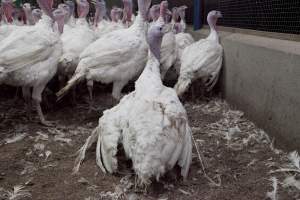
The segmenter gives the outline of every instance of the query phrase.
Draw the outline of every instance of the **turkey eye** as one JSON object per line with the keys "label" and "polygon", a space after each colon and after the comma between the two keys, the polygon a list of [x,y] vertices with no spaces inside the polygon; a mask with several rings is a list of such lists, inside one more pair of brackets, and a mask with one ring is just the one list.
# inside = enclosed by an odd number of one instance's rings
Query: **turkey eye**
{"label": "turkey eye", "polygon": [[162,31],[162,27],[160,27],[159,30]]}

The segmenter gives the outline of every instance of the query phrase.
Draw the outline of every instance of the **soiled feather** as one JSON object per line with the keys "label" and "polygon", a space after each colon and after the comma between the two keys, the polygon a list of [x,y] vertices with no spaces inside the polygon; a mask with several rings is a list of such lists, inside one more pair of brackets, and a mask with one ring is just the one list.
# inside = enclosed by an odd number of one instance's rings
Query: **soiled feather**
{"label": "soiled feather", "polygon": [[9,138],[5,139],[6,144],[14,143],[22,140],[27,136],[27,133],[21,133],[23,134],[18,134],[11,138]]}
{"label": "soiled feather", "polygon": [[297,151],[292,151],[294,152],[289,153],[288,157],[291,162],[296,168],[300,169],[300,159],[299,155]]}
{"label": "soiled feather", "polygon": [[14,185],[13,191],[7,191],[8,197],[9,200],[20,200],[27,197],[31,197],[31,195],[29,191],[28,190],[24,190],[25,186],[19,185],[15,186]]}
{"label": "soiled feather", "polygon": [[297,188],[299,191],[300,189],[300,181],[295,179],[295,176],[289,176],[285,178],[283,182],[283,187],[287,187],[291,186]]}
{"label": "soiled feather", "polygon": [[271,177],[270,181],[272,181],[272,183],[273,191],[269,192],[267,192],[266,196],[272,200],[276,200],[278,199],[277,196],[278,185],[278,181],[276,177]]}

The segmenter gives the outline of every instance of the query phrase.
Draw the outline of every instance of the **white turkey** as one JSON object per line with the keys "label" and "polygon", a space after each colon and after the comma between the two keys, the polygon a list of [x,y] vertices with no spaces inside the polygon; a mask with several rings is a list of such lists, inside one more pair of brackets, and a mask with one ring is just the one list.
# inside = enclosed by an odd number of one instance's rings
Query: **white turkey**
{"label": "white turkey", "polygon": [[217,82],[221,68],[222,64],[223,53],[223,49],[219,42],[219,38],[216,29],[216,25],[218,18],[222,17],[221,11],[210,11],[207,17],[207,20],[210,27],[210,34],[206,39],[202,39],[196,42],[185,48],[182,54],[181,59],[181,64],[180,73],[178,81],[175,86],[176,92],[180,96],[188,89],[192,81],[199,79],[204,83],[207,91],[211,91]]}
{"label": "white turkey", "polygon": [[80,61],[74,75],[65,87],[57,93],[58,98],[62,98],[66,93],[70,89],[80,81],[86,79],[91,100],[92,102],[92,90],[94,81],[98,81],[106,84],[113,83],[113,88],[112,95],[114,99],[119,100],[121,97],[122,88],[131,80],[139,76],[143,69],[144,69],[147,57],[148,45],[146,41],[147,23],[147,12],[152,0],[139,0],[138,3],[139,9],[139,13],[135,20],[134,24],[130,28],[116,31],[106,34],[87,47],[80,56]]}
{"label": "white turkey", "polygon": [[68,0],[63,3],[68,6],[69,11],[69,15],[68,15],[66,20],[65,21],[67,26],[69,26],[74,27],[76,22],[75,15],[74,17],[75,13],[75,5],[74,1],[70,0]]}
{"label": "white turkey", "polygon": [[17,26],[14,21],[13,16],[14,9],[12,0],[3,0],[1,4],[4,16],[3,14],[3,21],[4,21],[0,27],[0,42],[7,37],[15,30],[20,26]]}
{"label": "white turkey", "polygon": [[[79,154],[75,162],[74,173],[78,172],[80,165],[84,158],[86,152],[93,143],[97,141],[96,156],[97,164],[104,173],[113,173],[117,171],[118,163],[116,155],[118,150],[118,144],[122,145],[125,151],[127,158],[132,160],[133,169],[137,175],[139,185],[147,186],[151,183],[151,179],[154,178],[158,181],[166,172],[170,170],[177,164],[181,167],[181,174],[186,180],[192,158],[192,135],[185,109],[179,100],[174,89],[166,87],[162,84],[160,72],[160,47],[164,30],[164,21],[162,19],[153,23],[148,32],[148,41],[150,48],[147,65],[135,85],[135,91],[124,97],[117,106],[104,112],[103,116],[99,120],[99,125],[78,152]],[[161,17],[165,14],[167,2],[165,1],[161,3]]]}
{"label": "white turkey", "polygon": [[33,9],[32,12],[33,17],[35,24],[40,20],[42,16],[42,12],[41,9]]}
{"label": "white turkey", "polygon": [[[58,61],[62,53],[62,46],[59,32],[54,32],[52,27],[55,19],[61,32],[63,28],[64,12],[61,10],[55,10],[53,13],[51,12],[53,0],[38,0],[38,3],[44,13],[41,20],[34,26],[24,26],[21,31],[17,30],[12,32],[10,35],[0,42],[0,83],[3,83],[14,86],[22,86],[23,95],[29,107],[31,98],[34,100],[41,123],[45,125],[50,125],[50,123],[46,121],[42,112],[40,104],[42,99],[41,95],[49,80],[56,74]],[[32,96],[31,93],[31,87],[32,89]]]}
{"label": "white turkey", "polygon": [[180,23],[182,27],[182,32],[185,32],[187,24],[186,26],[186,18],[185,11],[188,7],[185,5],[181,6],[177,9],[177,11],[180,17]]}
{"label": "white turkey", "polygon": [[[121,17],[119,17],[122,11],[118,8],[115,7],[112,9],[110,14],[112,21],[105,20],[104,17],[106,14],[106,4],[104,0],[97,0],[93,3],[95,3],[95,9],[96,9],[94,21],[95,31],[98,38],[99,38],[106,34],[116,30],[120,30],[126,28],[124,24],[121,21],[117,20]],[[124,10],[128,11],[129,10],[125,7],[130,6],[127,4],[124,4]]]}
{"label": "white turkey", "polygon": [[[93,42],[96,38],[94,31],[90,28],[88,23],[86,17],[89,11],[89,3],[85,0],[81,0],[78,4],[78,8],[79,13],[78,14],[79,18],[77,20],[74,28],[70,28],[61,35],[61,38],[63,46],[63,53],[60,59],[58,67],[58,74],[60,82],[64,82],[64,78],[71,78],[74,73],[79,62],[79,56],[87,46]],[[73,100],[75,100],[75,94],[73,94]],[[65,5],[61,5],[62,8]],[[67,21],[68,22],[69,18]]]}
{"label": "white turkey", "polygon": [[[161,76],[163,80],[168,70],[172,67],[175,62],[176,58],[176,45],[175,34],[173,28],[173,24],[169,22],[168,18],[173,14],[168,12],[164,19],[167,23],[166,25],[167,29],[167,33],[164,36],[162,41],[161,50]],[[157,13],[159,13],[159,7],[154,5],[152,10],[151,13],[152,19],[155,23],[155,21],[157,17]]]}
{"label": "white turkey", "polygon": [[185,21],[185,9],[188,7],[184,6],[182,6],[176,9],[178,10],[176,11],[178,14],[176,17],[180,16],[181,20],[180,23],[177,23],[177,21],[174,25],[174,29],[175,29],[177,34],[175,35],[176,43],[176,55],[177,53],[176,60],[174,66],[176,71],[178,75],[180,74],[181,60],[182,53],[185,48],[195,42],[193,38],[190,33],[185,33],[186,26]]}
{"label": "white turkey", "polygon": [[133,13],[133,4],[132,0],[123,0],[124,7],[123,12],[123,18],[122,20],[126,27],[130,27],[134,21],[135,19],[135,15]]}
{"label": "white turkey", "polygon": [[25,3],[24,5],[23,3],[23,8],[26,18],[26,24],[29,25],[34,25],[35,23],[34,16],[33,18],[31,7],[29,3]]}

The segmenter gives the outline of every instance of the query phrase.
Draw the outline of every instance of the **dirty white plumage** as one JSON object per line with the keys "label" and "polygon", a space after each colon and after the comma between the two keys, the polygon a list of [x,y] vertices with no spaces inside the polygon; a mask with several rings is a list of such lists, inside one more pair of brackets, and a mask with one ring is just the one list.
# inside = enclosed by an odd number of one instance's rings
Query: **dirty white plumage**
{"label": "dirty white plumage", "polygon": [[104,18],[106,14],[106,4],[104,0],[99,0],[95,1],[95,9],[96,9],[94,21],[95,31],[97,38],[99,38],[108,33],[112,32],[116,30],[120,30],[125,28],[125,25],[121,22],[120,18],[122,10],[123,9],[117,8],[112,8],[111,13],[111,17],[112,21],[105,20]]}
{"label": "dirty white plumage", "polygon": [[146,14],[152,0],[139,0],[139,8],[140,12],[132,26],[127,29],[114,31],[103,36],[87,47],[80,56],[80,61],[74,75],[68,83],[62,90],[58,92],[58,98],[61,98],[71,87],[75,85],[81,80],[86,79],[91,97],[93,81],[98,81],[107,84],[113,82],[113,90],[112,95],[115,99],[119,100],[121,96],[121,90],[128,82],[139,75],[142,71],[146,62],[148,46],[146,40],[146,31],[147,29]]}
{"label": "dirty white plumage", "polygon": [[[165,87],[162,83],[160,72],[160,47],[162,39],[164,23],[162,19],[154,23],[151,27],[148,34],[148,40],[150,48],[147,65],[135,85],[135,91],[124,97],[117,106],[109,110],[105,111],[103,116],[99,120],[99,125],[93,132],[79,152],[75,165],[74,172],[77,172],[88,148],[97,140],[96,157],[97,164],[103,172],[114,173],[117,169],[117,160],[116,156],[118,143],[122,144],[127,157],[131,159],[140,184],[145,185],[151,183],[151,178],[158,179],[174,167],[176,163],[181,167],[181,174],[185,179],[187,177],[192,157],[192,143],[191,130],[188,124],[187,114],[176,93],[172,88]],[[161,15],[163,15],[168,2],[161,2]]]}
{"label": "dirty white plumage", "polygon": [[207,19],[211,29],[210,35],[206,39],[202,39],[196,42],[185,48],[182,54],[181,59],[181,65],[179,78],[177,83],[175,87],[177,94],[180,96],[187,90],[193,80],[200,79],[201,78],[206,87],[206,90],[209,91],[214,87],[218,79],[221,68],[223,55],[223,49],[219,42],[219,38],[216,29],[216,23],[218,18],[222,16],[219,11],[211,11],[208,15]]}
{"label": "dirty white plumage", "polygon": [[[63,47],[63,53],[61,57],[59,62],[58,69],[59,76],[64,76],[71,77],[75,71],[77,66],[79,62],[79,56],[87,46],[93,42],[96,38],[94,31],[90,28],[88,23],[85,19],[90,7],[86,6],[79,10],[85,13],[79,13],[80,18],[78,18],[74,27],[69,27],[61,36]],[[87,2],[81,2],[81,4],[90,4]],[[78,6],[83,6],[79,4]]]}
{"label": "dirty white plumage", "polygon": [[2,3],[2,7],[1,9],[3,13],[2,21],[0,23],[0,42],[7,37],[15,30],[19,28],[21,26],[16,25],[13,19],[12,15],[14,8],[13,9],[13,4],[12,0],[3,0]]}
{"label": "dirty white plumage", "polygon": [[175,35],[176,45],[176,60],[174,66],[177,73],[180,74],[181,61],[181,57],[184,49],[189,46],[195,42],[191,34],[185,32],[186,27],[185,18],[185,9],[187,8],[186,6],[182,6],[182,7],[177,8],[178,15],[179,15],[181,19],[180,23],[176,23],[174,29],[176,29],[177,34]]}
{"label": "dirty white plumage", "polygon": [[[14,86],[22,86],[23,95],[28,102],[32,98],[35,102],[40,119],[43,124],[50,125],[45,120],[40,107],[41,95],[46,85],[56,73],[58,60],[62,52],[62,46],[58,31],[54,32],[52,28],[54,17],[50,9],[52,4],[51,0],[39,0],[38,3],[45,13],[40,21],[34,26],[26,26],[22,27],[22,31],[18,30],[13,31],[10,35],[0,42],[0,84],[5,83]],[[30,88],[33,88],[31,96]],[[55,16],[58,17],[62,16]]]}

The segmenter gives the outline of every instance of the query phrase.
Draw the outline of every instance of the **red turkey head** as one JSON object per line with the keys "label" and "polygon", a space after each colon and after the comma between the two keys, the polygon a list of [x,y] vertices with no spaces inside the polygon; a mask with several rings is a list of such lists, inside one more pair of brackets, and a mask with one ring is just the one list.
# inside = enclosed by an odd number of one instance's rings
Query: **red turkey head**
{"label": "red turkey head", "polygon": [[91,2],[95,5],[95,11],[96,9],[95,13],[94,20],[94,26],[98,27],[97,26],[98,22],[101,21],[106,14],[106,2],[103,0],[96,0]]}
{"label": "red turkey head", "polygon": [[119,8],[115,7],[113,7],[111,11],[111,20],[114,22],[118,22],[120,20],[122,12],[123,12],[123,10]]}
{"label": "red turkey head", "polygon": [[26,19],[29,24],[30,25],[34,25],[35,23],[35,21],[32,15],[31,5],[28,3],[24,3],[22,7],[25,14]]}
{"label": "red turkey head", "polygon": [[221,12],[220,11],[216,11],[214,10],[209,12],[207,17],[207,21],[210,27],[216,29],[216,24],[218,19],[222,17],[223,17]]}
{"label": "red turkey head", "polygon": [[172,13],[168,8],[167,10],[164,18],[166,23],[170,23],[170,22],[172,18]]}
{"label": "red turkey head", "polygon": [[14,9],[13,6],[12,0],[2,0],[2,6],[5,17],[8,23],[12,23],[13,21],[13,17],[12,17]]}
{"label": "red turkey head", "polygon": [[150,50],[157,60],[160,60],[160,50],[163,36],[166,30],[165,23],[165,19],[164,21],[165,16],[167,13],[168,2],[167,1],[163,1],[160,5],[160,16],[158,20],[152,24],[148,31],[147,40]]}
{"label": "red turkey head", "polygon": [[0,5],[0,23],[2,21],[2,17],[3,13],[2,7]]}
{"label": "red turkey head", "polygon": [[63,33],[64,23],[65,16],[66,14],[64,10],[60,8],[59,8],[53,11],[53,17],[56,22],[58,26],[58,29],[60,33]]}
{"label": "red turkey head", "polygon": [[147,20],[148,18],[148,11],[151,5],[151,0],[138,0],[138,2],[139,14],[144,18],[142,19]]}
{"label": "red turkey head", "polygon": [[37,0],[37,2],[42,11],[51,18],[54,19],[53,17],[52,10],[53,0]]}
{"label": "red turkey head", "polygon": [[132,16],[133,3],[132,0],[123,0],[124,7],[123,14],[123,20],[122,20],[124,24],[127,20],[127,22],[131,22]]}
{"label": "red turkey head", "polygon": [[169,15],[168,6],[168,2],[166,1],[162,1],[160,5],[160,15],[158,21],[162,22],[160,23],[165,23],[168,13]]}
{"label": "red turkey head", "polygon": [[73,1],[69,0],[67,1],[64,2],[64,3],[69,6],[70,12],[70,16],[73,16],[74,15],[75,7],[75,3]]}
{"label": "red turkey head", "polygon": [[42,12],[41,9],[33,9],[32,12],[33,18],[36,24],[39,20],[40,20],[42,16]]}
{"label": "red turkey head", "polygon": [[77,10],[79,18],[85,18],[89,12],[89,2],[86,0],[77,0]]}
{"label": "red turkey head", "polygon": [[150,8],[149,15],[150,13],[150,19],[151,17],[152,21],[156,21],[159,17],[160,15],[160,5],[158,4],[154,5]]}
{"label": "red turkey head", "polygon": [[58,8],[62,9],[65,13],[65,17],[64,21],[66,24],[71,16],[71,10],[69,6],[66,4],[62,3],[58,5]]}

